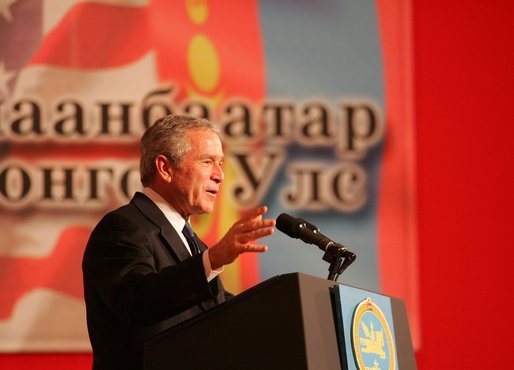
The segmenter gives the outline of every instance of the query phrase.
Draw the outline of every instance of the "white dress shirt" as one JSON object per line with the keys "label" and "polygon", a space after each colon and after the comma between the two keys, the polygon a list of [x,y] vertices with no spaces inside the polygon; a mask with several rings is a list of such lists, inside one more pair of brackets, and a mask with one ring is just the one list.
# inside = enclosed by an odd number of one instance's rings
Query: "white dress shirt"
{"label": "white dress shirt", "polygon": [[[154,202],[159,209],[163,212],[165,216],[177,233],[190,253],[191,254],[189,244],[182,232],[185,223],[190,221],[184,219],[162,196],[152,189],[148,187],[144,187],[143,193]],[[225,269],[222,267],[216,270],[212,270],[209,258],[209,248],[202,255],[202,259],[207,280],[210,281],[220,274]]]}

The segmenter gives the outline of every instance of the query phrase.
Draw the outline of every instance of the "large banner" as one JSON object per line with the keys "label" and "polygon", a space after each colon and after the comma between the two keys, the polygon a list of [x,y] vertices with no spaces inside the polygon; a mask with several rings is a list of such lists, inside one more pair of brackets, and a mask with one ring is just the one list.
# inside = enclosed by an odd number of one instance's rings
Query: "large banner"
{"label": "large banner", "polygon": [[[368,0],[320,1],[95,0],[9,0],[0,4],[0,351],[80,351],[89,349],[82,292],[81,257],[91,230],[103,214],[129,201],[134,192],[141,189],[138,170],[139,136],[157,118],[171,112],[205,117],[219,124],[226,156],[225,181],[214,214],[193,218],[193,226],[202,239],[212,246],[244,211],[261,204],[269,206],[269,218],[285,212],[317,225],[322,233],[357,253],[357,259],[338,281],[405,299],[414,328],[417,321],[416,278],[412,170],[413,153],[409,82],[407,1],[379,2]],[[226,269],[222,277],[227,288],[236,294],[274,275],[298,271],[325,278],[329,269],[319,249],[279,232],[261,241],[271,247],[263,255],[244,255]]]}

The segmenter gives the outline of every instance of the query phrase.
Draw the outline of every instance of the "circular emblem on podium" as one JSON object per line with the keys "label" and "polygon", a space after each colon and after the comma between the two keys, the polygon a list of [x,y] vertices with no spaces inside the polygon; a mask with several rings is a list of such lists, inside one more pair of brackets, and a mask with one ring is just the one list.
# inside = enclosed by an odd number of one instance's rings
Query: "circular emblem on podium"
{"label": "circular emblem on podium", "polygon": [[395,370],[396,362],[395,348],[392,337],[389,325],[381,309],[370,298],[366,298],[360,303],[356,307],[353,317],[351,336],[352,336],[352,347],[356,364],[359,370],[381,369],[382,370]]}

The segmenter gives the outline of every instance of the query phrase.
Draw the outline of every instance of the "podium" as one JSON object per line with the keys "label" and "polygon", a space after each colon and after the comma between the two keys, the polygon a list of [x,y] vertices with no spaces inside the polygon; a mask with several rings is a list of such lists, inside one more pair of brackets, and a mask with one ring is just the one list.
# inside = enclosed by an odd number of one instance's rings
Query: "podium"
{"label": "podium", "polygon": [[[157,336],[146,344],[144,358],[145,370],[184,369],[327,369],[358,369],[353,354],[347,353],[348,339],[343,335],[349,325],[342,316],[345,307],[339,305],[346,297],[338,292],[341,284],[300,273],[293,273],[273,277],[226,302]],[[395,338],[394,351],[397,362],[392,369],[416,369],[409,328],[404,303],[399,299],[387,297],[390,301],[390,311],[393,318],[392,330]],[[348,287],[362,294],[377,294],[359,289]]]}

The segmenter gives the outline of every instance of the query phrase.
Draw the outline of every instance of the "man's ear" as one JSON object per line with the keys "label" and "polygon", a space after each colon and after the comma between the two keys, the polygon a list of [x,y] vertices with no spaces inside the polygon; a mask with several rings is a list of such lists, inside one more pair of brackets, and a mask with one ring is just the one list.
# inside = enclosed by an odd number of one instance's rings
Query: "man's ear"
{"label": "man's ear", "polygon": [[156,172],[157,177],[163,180],[168,183],[172,181],[171,180],[173,176],[173,169],[171,164],[169,160],[165,155],[159,154],[156,158],[155,160]]}

